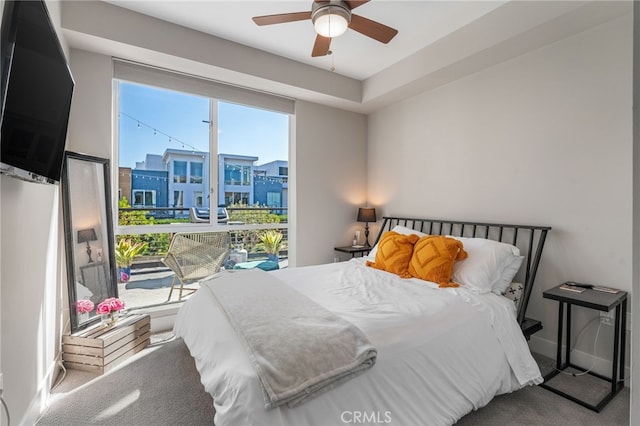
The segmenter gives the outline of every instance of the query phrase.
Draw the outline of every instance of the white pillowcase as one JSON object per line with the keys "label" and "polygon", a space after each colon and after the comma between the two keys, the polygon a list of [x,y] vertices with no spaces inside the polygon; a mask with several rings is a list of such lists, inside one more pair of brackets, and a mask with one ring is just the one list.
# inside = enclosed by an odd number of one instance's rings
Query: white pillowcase
{"label": "white pillowcase", "polygon": [[514,282],[510,284],[502,295],[507,298],[513,301],[516,313],[522,301],[523,294],[524,290],[524,285],[520,283]]}
{"label": "white pillowcase", "polygon": [[[493,292],[501,296],[510,284],[520,268],[524,257],[520,255],[519,249],[513,245],[483,238],[477,238],[449,236],[462,242],[465,250],[468,254],[467,258],[454,264],[452,276],[453,281],[466,286],[480,293]],[[391,230],[403,235],[409,235],[414,234],[422,237],[428,234],[401,225],[397,225]],[[378,247],[377,243],[369,253],[369,257],[375,258]]]}
{"label": "white pillowcase", "polygon": [[[414,234],[419,236],[420,237],[424,236],[429,234],[427,234],[423,233],[404,226],[398,225],[396,225],[391,231],[397,232],[398,233],[402,235],[409,235]],[[375,245],[369,253],[369,256],[375,258],[376,253],[378,248],[378,244],[376,243]]]}
{"label": "white pillowcase", "polygon": [[523,259],[518,248],[509,244],[481,238],[453,237],[462,242],[465,250],[469,255],[466,259],[456,262],[453,269],[452,280],[462,285],[467,286],[479,293],[485,293],[492,292],[501,295],[511,283],[522,263]]}

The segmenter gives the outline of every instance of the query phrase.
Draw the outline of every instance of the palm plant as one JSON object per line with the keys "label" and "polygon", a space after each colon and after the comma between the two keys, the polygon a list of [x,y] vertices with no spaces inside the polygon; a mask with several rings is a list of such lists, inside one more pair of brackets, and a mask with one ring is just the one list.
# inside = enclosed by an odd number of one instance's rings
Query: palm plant
{"label": "palm plant", "polygon": [[115,258],[117,267],[124,268],[130,267],[133,261],[134,257],[138,255],[142,250],[144,250],[147,244],[142,242],[132,242],[132,240],[122,238],[118,243],[115,249]]}
{"label": "palm plant", "polygon": [[286,244],[283,240],[283,234],[279,231],[272,229],[261,232],[258,236],[260,242],[256,244],[256,247],[265,251],[271,257],[277,257],[280,251],[286,248]]}

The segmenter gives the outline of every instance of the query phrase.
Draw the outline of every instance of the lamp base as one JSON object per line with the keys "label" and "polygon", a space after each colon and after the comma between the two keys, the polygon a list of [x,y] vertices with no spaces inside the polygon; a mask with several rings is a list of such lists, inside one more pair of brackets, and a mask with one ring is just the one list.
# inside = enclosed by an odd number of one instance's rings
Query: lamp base
{"label": "lamp base", "polygon": [[88,263],[93,263],[93,260],[91,256],[92,252],[89,244],[87,241],[87,246],[86,253],[87,253],[89,258]]}
{"label": "lamp base", "polygon": [[368,239],[369,233],[369,229],[368,222],[365,222],[365,247],[371,247]]}

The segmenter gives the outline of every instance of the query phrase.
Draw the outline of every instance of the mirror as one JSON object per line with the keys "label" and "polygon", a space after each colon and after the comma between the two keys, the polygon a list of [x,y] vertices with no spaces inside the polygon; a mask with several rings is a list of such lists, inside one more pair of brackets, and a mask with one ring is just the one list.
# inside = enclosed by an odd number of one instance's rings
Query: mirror
{"label": "mirror", "polygon": [[63,208],[64,221],[71,330],[73,332],[99,320],[94,309],[89,312],[78,312],[78,307],[83,305],[77,301],[89,300],[95,305],[110,297],[117,297],[116,273],[114,256],[114,236],[111,209],[109,160],[67,151],[65,155],[62,178]]}

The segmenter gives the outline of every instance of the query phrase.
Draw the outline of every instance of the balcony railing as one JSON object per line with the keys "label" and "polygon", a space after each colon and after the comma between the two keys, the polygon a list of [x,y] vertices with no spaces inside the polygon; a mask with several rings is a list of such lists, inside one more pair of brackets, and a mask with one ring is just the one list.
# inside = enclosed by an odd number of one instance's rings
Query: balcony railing
{"label": "balcony railing", "polygon": [[[146,243],[144,251],[134,259],[131,269],[130,281],[118,285],[120,297],[124,300],[128,308],[133,309],[165,304],[173,276],[172,272],[161,261],[166,254],[174,232],[199,232],[195,227],[184,228],[181,224],[190,222],[188,208],[119,208],[120,219],[126,219],[125,225],[150,225],[143,228],[126,226],[127,234],[117,236],[118,241],[124,238]],[[255,207],[227,207],[228,221],[220,224],[221,229],[227,229],[231,235],[231,248],[237,254],[241,252],[244,259],[246,249],[246,261],[249,262],[269,259],[267,253],[259,247],[260,233],[275,229],[283,234],[284,247],[278,254],[280,267],[286,267],[288,263],[288,241],[287,208]],[[167,220],[155,218],[158,213],[168,215]],[[167,232],[154,231],[154,225],[162,225],[162,230]]]}
{"label": "balcony railing", "polygon": [[[122,214],[132,213],[136,215],[142,215],[149,220],[154,219],[154,221],[149,223],[140,223],[140,225],[151,225],[160,223],[165,219],[177,219],[183,222],[188,223],[192,221],[183,219],[189,219],[189,214],[190,208],[186,207],[153,207],[135,206],[137,207],[118,208],[120,218],[122,219]],[[286,223],[288,207],[227,207],[226,210],[229,214],[229,220],[236,222],[241,222],[232,218],[234,212],[240,215],[245,214],[249,214],[255,217],[258,213],[262,213],[266,212],[283,216],[280,223]],[[120,220],[121,225],[129,223],[124,223]]]}
{"label": "balcony railing", "polygon": [[[149,225],[148,232],[139,232],[117,236],[117,240],[125,238],[138,242],[146,243],[145,249],[136,261],[145,263],[145,257],[165,255],[174,232],[199,232],[191,228],[187,231],[178,228],[180,224],[194,222],[189,216],[189,208],[173,207],[171,208],[119,208],[119,225]],[[277,228],[283,235],[284,246],[288,246],[287,215],[288,207],[228,207],[222,217],[219,213],[216,220],[220,226],[230,225],[231,240],[232,248],[243,248],[247,250],[250,259],[266,258],[266,252],[259,250],[259,235],[269,229]],[[152,226],[172,224],[178,225],[170,232],[153,232]],[[280,254],[281,258],[287,256],[287,251],[283,250]],[[268,227],[260,228],[261,224],[268,224]]]}

